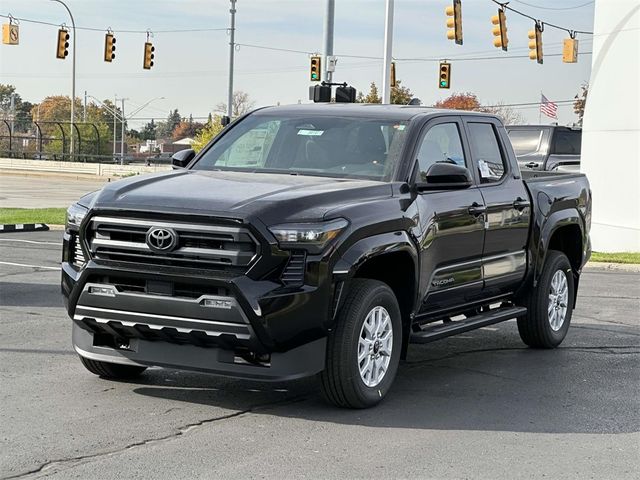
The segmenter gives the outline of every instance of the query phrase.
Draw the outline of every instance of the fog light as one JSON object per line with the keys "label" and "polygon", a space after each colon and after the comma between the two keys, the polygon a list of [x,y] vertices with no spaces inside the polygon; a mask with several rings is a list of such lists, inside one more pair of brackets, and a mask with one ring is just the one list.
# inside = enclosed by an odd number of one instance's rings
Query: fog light
{"label": "fog light", "polygon": [[115,297],[115,293],[113,288],[109,287],[108,287],[89,286],[89,293],[91,294]]}
{"label": "fog light", "polygon": [[203,306],[213,308],[231,309],[232,307],[232,303],[230,300],[212,299],[204,299],[203,304]]}

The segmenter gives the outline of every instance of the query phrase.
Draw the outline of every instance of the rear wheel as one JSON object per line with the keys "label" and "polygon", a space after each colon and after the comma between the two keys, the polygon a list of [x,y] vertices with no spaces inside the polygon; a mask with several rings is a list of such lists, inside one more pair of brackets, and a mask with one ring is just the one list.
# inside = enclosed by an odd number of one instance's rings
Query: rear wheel
{"label": "rear wheel", "polygon": [[536,348],[554,348],[561,344],[567,333],[571,321],[574,292],[574,282],[571,265],[565,254],[559,251],[549,250],[537,288],[531,290],[525,299],[525,305],[528,309],[526,316],[519,318],[517,322],[520,335],[526,345]]}
{"label": "rear wheel", "polygon": [[145,371],[147,367],[111,363],[88,359],[80,356],[80,360],[87,370],[94,374],[104,378],[113,379],[128,379],[137,377]]}
{"label": "rear wheel", "polygon": [[326,367],[320,376],[323,393],[326,399],[337,406],[349,408],[367,408],[379,403],[385,396],[393,383],[398,367],[401,350],[402,330],[399,306],[391,289],[383,282],[366,279],[354,279],[351,284],[350,289],[336,321],[336,327],[328,339]]}

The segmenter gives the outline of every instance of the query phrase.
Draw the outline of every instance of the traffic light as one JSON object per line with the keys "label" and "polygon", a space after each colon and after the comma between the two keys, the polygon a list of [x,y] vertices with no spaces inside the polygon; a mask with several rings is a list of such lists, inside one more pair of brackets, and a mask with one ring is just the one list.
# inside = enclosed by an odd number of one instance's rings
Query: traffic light
{"label": "traffic light", "polygon": [[450,84],[451,64],[446,62],[441,62],[439,70],[439,89],[450,89]]}
{"label": "traffic light", "polygon": [[504,10],[500,8],[497,15],[494,15],[491,19],[492,23],[494,26],[492,32],[494,36],[494,46],[498,48],[502,48],[506,52],[508,48],[508,42],[506,22],[506,16]]}
{"label": "traffic light", "polygon": [[453,0],[452,6],[447,6],[445,10],[447,17],[447,28],[448,26],[447,37],[450,40],[455,40],[455,44],[461,45],[463,44],[462,23],[461,0]]}
{"label": "traffic light", "polygon": [[63,28],[58,30],[58,37],[57,46],[56,57],[60,59],[64,59],[68,56],[68,52],[69,42],[70,36],[67,30]]}
{"label": "traffic light", "polygon": [[335,103],[355,103],[356,99],[356,89],[353,87],[344,85],[346,86],[338,86],[335,91]]}
{"label": "traffic light", "polygon": [[116,48],[115,43],[116,43],[116,39],[112,33],[108,33],[105,35],[104,62],[111,62],[115,57],[115,52],[114,54]]}
{"label": "traffic light", "polygon": [[151,69],[154,65],[154,53],[155,49],[152,43],[148,42],[145,42],[143,68],[146,69]]}
{"label": "traffic light", "polygon": [[535,29],[528,32],[529,44],[529,58],[532,60],[536,60],[539,64],[543,64],[542,32],[542,28],[540,24],[536,22]]}
{"label": "traffic light", "polygon": [[578,49],[578,40],[574,38],[564,39],[563,46],[563,63],[577,63]]}
{"label": "traffic light", "polygon": [[310,63],[310,80],[316,82],[321,80],[321,56],[312,56]]}
{"label": "traffic light", "polygon": [[391,64],[390,77],[390,86],[392,87],[396,87],[396,69],[395,62],[392,62]]}

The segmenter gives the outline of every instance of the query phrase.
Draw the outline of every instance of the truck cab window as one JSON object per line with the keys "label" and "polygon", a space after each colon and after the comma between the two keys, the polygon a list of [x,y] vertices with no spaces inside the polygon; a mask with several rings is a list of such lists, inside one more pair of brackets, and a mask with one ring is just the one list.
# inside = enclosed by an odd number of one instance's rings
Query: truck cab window
{"label": "truck cab window", "polygon": [[507,165],[500,149],[495,130],[491,123],[486,123],[472,122],[468,124],[470,136],[471,151],[473,157],[473,161],[479,173],[479,176],[483,184],[499,182],[504,176],[507,170]]}
{"label": "truck cab window", "polygon": [[420,170],[421,180],[425,179],[426,173],[431,165],[441,162],[465,166],[465,159],[458,127],[456,123],[443,123],[431,127],[424,136],[420,145],[418,152],[418,161]]}
{"label": "truck cab window", "polygon": [[575,130],[564,130],[558,129],[555,133],[552,151],[552,154],[563,155],[581,155],[581,131]]}

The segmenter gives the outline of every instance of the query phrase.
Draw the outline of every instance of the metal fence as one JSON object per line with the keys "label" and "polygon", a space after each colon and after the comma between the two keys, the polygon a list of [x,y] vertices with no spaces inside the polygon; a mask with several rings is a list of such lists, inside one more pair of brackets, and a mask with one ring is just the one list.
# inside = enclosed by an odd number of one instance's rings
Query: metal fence
{"label": "metal fence", "polygon": [[[32,121],[32,127],[25,132],[16,132],[12,127],[10,120],[0,120],[0,157],[26,159],[99,163],[140,163],[149,165],[170,163],[170,158],[155,153],[143,154],[125,154],[125,156],[107,152],[113,145],[112,140],[101,137],[99,126],[90,122],[78,122],[73,125],[73,132],[70,132],[70,122],[44,121]],[[69,154],[70,142],[74,142],[74,155]]]}

